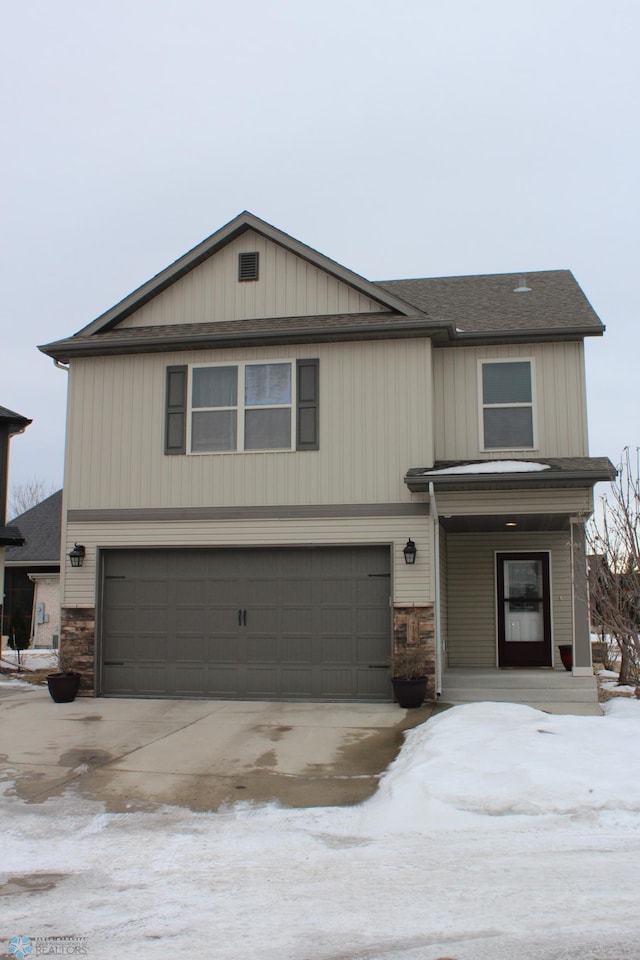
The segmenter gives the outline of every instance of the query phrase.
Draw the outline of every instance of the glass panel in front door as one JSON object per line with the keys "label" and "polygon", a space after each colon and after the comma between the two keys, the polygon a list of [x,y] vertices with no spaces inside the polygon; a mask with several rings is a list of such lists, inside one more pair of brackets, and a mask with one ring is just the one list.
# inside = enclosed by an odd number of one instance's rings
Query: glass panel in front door
{"label": "glass panel in front door", "polygon": [[538,642],[544,640],[544,627],[542,581],[542,561],[533,559],[504,560],[504,621],[506,642]]}

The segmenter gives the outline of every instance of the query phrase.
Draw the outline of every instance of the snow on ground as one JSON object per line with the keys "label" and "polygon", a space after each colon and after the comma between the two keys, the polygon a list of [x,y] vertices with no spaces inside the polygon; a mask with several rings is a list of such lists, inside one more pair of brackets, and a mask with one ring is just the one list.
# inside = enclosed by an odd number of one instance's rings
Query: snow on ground
{"label": "snow on ground", "polygon": [[58,668],[58,652],[50,649],[28,649],[20,652],[20,667],[18,667],[18,655],[15,651],[8,649],[2,649],[0,660],[0,665],[3,669],[10,670],[15,670],[20,669],[28,671],[53,670]]}
{"label": "snow on ground", "polygon": [[638,960],[640,927],[637,894],[640,865],[640,702],[607,703],[605,717],[551,716],[521,705],[486,703],[455,707],[411,731],[373,798],[356,807],[299,809],[240,805],[209,815],[172,807],[114,815],[72,793],[31,806],[12,795],[10,779],[1,786],[2,857],[0,883],[37,873],[51,888],[2,897],[0,949],[14,936],[86,936],[86,955],[92,958],[189,956],[228,960],[444,960]]}

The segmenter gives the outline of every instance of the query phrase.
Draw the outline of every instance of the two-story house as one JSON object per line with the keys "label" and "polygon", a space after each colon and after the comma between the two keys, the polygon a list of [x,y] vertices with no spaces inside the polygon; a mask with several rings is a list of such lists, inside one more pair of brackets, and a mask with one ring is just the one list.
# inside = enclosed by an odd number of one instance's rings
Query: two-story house
{"label": "two-story house", "polygon": [[39,348],[70,369],[63,513],[63,548],[75,563],[64,562],[61,640],[82,671],[85,691],[119,696],[390,700],[387,663],[393,643],[426,643],[432,655],[431,696],[447,667],[559,667],[557,646],[574,644],[574,673],[591,673],[582,524],[592,509],[592,485],[614,473],[608,459],[588,457],[583,338],[601,335],[604,328],[569,271],[371,282],[247,212],[243,213],[75,335]]}

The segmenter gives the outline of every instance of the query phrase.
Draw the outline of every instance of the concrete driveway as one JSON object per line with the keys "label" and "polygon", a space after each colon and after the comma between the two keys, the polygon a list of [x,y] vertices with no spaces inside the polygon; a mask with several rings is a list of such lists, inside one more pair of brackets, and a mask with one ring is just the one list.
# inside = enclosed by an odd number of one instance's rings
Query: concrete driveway
{"label": "concrete driveway", "polygon": [[157,803],[174,804],[201,811],[214,810],[231,801],[277,801],[286,806],[347,805],[362,801],[375,791],[379,777],[398,752],[404,731],[429,718],[434,711],[432,704],[409,712],[391,704],[368,704],[109,699],[80,698],[69,704],[55,704],[44,687],[27,688],[3,684],[0,702],[0,779],[14,781],[16,794],[35,804],[71,788],[83,795],[104,801],[110,810],[119,811],[144,808]]}

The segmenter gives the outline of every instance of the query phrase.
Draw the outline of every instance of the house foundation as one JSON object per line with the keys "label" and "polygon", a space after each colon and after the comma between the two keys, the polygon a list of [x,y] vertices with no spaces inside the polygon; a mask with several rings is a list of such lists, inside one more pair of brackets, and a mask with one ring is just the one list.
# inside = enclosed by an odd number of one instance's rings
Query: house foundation
{"label": "house foundation", "polygon": [[95,608],[82,608],[62,607],[60,628],[61,634],[61,654],[63,658],[65,669],[77,671],[81,674],[79,696],[95,696],[95,649],[96,615]]}
{"label": "house foundation", "polygon": [[420,645],[424,646],[428,663],[427,686],[426,699],[435,701],[436,697],[436,656],[435,633],[435,612],[433,602],[422,605],[395,605],[393,613],[393,634],[394,650],[398,651],[405,647]]}

